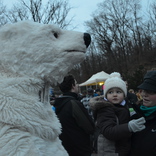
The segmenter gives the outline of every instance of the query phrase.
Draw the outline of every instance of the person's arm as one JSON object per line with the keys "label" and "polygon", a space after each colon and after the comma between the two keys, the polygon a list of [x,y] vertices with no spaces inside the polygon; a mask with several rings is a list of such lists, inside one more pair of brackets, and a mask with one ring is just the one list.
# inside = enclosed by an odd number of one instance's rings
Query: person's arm
{"label": "person's arm", "polygon": [[112,107],[108,107],[106,108],[101,109],[98,111],[97,120],[97,125],[100,129],[101,134],[103,134],[107,139],[112,140],[119,140],[123,138],[127,138],[127,137],[131,136],[131,132],[130,132],[128,127],[128,123],[122,124],[118,124],[118,121],[117,116],[116,116]]}
{"label": "person's arm", "polygon": [[73,117],[74,117],[78,125],[87,133],[92,134],[94,131],[94,124],[90,117],[89,116],[86,110],[85,111],[85,107],[83,111],[83,109],[80,105],[73,100],[71,100],[73,113]]}

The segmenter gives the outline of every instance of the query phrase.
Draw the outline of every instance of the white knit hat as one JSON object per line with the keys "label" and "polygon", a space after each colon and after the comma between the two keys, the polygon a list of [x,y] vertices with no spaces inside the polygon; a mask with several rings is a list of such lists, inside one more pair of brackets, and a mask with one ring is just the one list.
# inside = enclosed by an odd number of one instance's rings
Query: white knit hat
{"label": "white knit hat", "polygon": [[120,73],[116,72],[112,72],[114,73],[111,73],[109,77],[105,82],[104,87],[105,85],[104,92],[104,96],[106,99],[106,93],[107,93],[109,89],[116,87],[121,89],[124,93],[125,97],[127,96],[127,89],[126,84],[122,79]]}

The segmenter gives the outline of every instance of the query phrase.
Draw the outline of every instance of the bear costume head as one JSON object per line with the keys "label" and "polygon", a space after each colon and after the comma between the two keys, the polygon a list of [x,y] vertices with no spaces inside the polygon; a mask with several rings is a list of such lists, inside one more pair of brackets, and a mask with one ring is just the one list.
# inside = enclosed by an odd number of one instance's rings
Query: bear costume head
{"label": "bear costume head", "polygon": [[0,29],[0,55],[1,53],[0,62],[0,71],[3,71],[8,77],[11,73],[11,76],[33,77],[46,80],[54,84],[61,81],[66,73],[72,69],[74,65],[81,62],[84,58],[86,49],[90,43],[90,38],[89,34],[80,32],[70,31],[63,30],[55,25],[45,24],[41,24],[29,21],[23,21],[25,22],[20,22],[13,24],[8,24]]}

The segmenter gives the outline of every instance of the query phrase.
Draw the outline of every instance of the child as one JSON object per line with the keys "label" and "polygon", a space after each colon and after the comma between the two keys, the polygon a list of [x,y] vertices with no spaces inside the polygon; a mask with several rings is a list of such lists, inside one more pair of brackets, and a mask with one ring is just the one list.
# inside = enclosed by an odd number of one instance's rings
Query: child
{"label": "child", "polygon": [[90,105],[93,110],[94,110],[96,122],[97,122],[97,127],[99,128],[100,132],[99,136],[98,137],[98,156],[128,156],[130,151],[130,148],[131,132],[135,132],[143,130],[145,127],[144,125],[145,121],[143,117],[136,120],[129,121],[130,119],[130,115],[129,110],[127,104],[126,106],[125,98],[127,94],[127,90],[125,82],[122,80],[120,74],[116,72],[110,74],[110,78],[108,78],[105,82],[104,96],[99,96],[91,99],[90,101]]}

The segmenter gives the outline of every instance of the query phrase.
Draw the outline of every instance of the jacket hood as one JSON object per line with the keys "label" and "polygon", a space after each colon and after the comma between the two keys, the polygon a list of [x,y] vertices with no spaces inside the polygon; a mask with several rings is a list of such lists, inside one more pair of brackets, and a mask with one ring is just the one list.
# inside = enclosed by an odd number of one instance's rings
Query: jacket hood
{"label": "jacket hood", "polygon": [[61,96],[63,97],[56,98],[54,104],[56,114],[59,114],[61,110],[62,110],[66,103],[67,102],[72,98],[74,97],[66,96]]}
{"label": "jacket hood", "polygon": [[104,95],[100,96],[98,96],[90,99],[89,103],[92,110],[98,110],[104,107],[113,107],[115,106],[111,103],[105,100],[104,99]]}
{"label": "jacket hood", "polygon": [[64,106],[65,103],[72,99],[77,99],[77,94],[76,93],[68,92],[69,93],[64,93],[63,96],[56,98],[54,104],[56,114],[57,114],[61,111]]}

